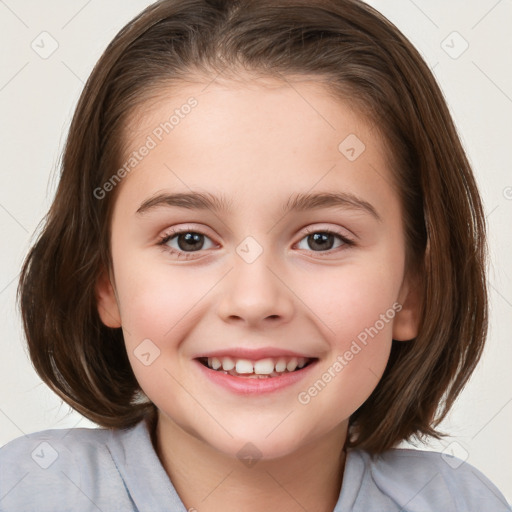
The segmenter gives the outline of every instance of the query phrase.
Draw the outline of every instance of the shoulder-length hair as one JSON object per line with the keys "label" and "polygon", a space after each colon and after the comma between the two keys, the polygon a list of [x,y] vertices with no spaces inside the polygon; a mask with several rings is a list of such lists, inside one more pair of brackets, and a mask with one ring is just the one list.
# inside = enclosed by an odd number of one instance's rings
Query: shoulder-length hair
{"label": "shoulder-length hair", "polygon": [[475,179],[438,85],[419,53],[392,23],[371,7],[358,0],[161,0],[148,7],[117,34],[93,69],[77,105],[65,147],[58,189],[41,233],[24,262],[17,291],[31,359],[40,377],[70,406],[103,427],[122,428],[132,426],[155,407],[141,400],[140,389],[129,364],[121,329],[108,328],[100,321],[94,286],[102,269],[111,268],[110,223],[115,191],[99,198],[96,191],[113,176],[121,161],[123,134],[127,118],[166,85],[199,76],[214,78],[217,74],[240,70],[274,78],[313,76],[341,101],[348,101],[370,122],[376,126],[386,144],[404,214],[407,271],[420,275],[422,308],[418,337],[407,342],[394,341],[386,371],[370,397],[350,418],[351,439],[347,444],[377,454],[412,436],[444,436],[437,429],[473,371],[481,355],[487,331],[487,315],[485,218]]}

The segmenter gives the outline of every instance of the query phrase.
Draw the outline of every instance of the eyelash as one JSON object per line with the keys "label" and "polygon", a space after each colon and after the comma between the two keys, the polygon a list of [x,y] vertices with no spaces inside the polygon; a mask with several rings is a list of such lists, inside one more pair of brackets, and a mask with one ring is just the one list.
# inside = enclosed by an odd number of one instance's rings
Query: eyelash
{"label": "eyelash", "polygon": [[[180,230],[172,230],[161,236],[159,241],[157,244],[164,251],[171,255],[175,255],[179,257],[183,255],[186,260],[193,258],[194,253],[201,252],[201,250],[197,251],[187,252],[174,249],[165,244],[180,234],[190,233],[199,234],[209,238],[208,236],[200,231],[189,229],[182,229]],[[309,235],[318,233],[332,235],[340,239],[343,243],[340,247],[326,251],[307,251],[317,255],[330,254],[341,247],[345,246],[350,247],[355,245],[355,241],[338,232],[327,229],[326,230],[316,229],[310,230],[306,228],[305,235],[299,241],[299,242],[308,237]]]}

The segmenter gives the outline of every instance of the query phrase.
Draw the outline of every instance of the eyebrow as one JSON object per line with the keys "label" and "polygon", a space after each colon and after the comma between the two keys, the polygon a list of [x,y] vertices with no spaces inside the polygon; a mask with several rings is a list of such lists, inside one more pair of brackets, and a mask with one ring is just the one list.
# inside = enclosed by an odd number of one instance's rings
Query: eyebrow
{"label": "eyebrow", "polygon": [[[293,194],[282,207],[282,213],[286,214],[293,211],[304,211],[335,207],[362,211],[371,215],[378,221],[382,221],[381,217],[373,206],[368,202],[351,193],[332,193],[325,192],[312,194],[302,193]],[[224,196],[216,196],[210,193],[192,192],[190,193],[161,193],[144,200],[137,210],[137,214],[141,215],[152,209],[163,207],[176,207],[188,209],[208,210],[221,213],[232,213],[232,203]]]}

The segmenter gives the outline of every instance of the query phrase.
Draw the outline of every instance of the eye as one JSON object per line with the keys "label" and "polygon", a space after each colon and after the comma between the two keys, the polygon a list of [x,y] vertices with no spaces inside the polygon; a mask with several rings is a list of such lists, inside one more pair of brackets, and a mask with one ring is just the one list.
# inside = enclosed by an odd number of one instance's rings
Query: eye
{"label": "eye", "polygon": [[[186,259],[193,257],[193,252],[199,252],[204,249],[209,249],[215,246],[215,245],[208,236],[201,232],[188,229],[172,230],[162,236],[158,244],[165,251],[173,255],[182,256]],[[345,246],[350,246],[355,245],[354,241],[342,234],[331,230],[306,230],[307,235],[299,241],[298,248],[317,253],[331,253],[335,249]],[[309,248],[300,245],[305,243]]]}
{"label": "eye", "polygon": [[[354,245],[354,242],[346,236],[331,230],[306,230],[307,234],[299,243],[299,248],[312,251],[313,252],[327,252],[346,245],[349,246]],[[311,249],[304,247],[300,247],[300,245],[303,241],[310,245]],[[338,244],[336,245],[336,239],[338,240]]]}
{"label": "eye", "polygon": [[[166,251],[179,256],[184,254],[187,259],[190,253],[213,247],[214,245],[210,238],[204,234],[199,232],[185,229],[181,230],[174,230],[170,233],[164,234],[158,244]],[[205,240],[209,240],[210,246],[205,247]]]}

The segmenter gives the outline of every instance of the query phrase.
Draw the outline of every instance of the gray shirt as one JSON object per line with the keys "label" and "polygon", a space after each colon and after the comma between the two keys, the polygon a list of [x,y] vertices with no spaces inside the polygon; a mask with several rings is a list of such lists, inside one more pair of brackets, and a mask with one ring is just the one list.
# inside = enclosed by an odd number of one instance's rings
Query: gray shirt
{"label": "gray shirt", "polygon": [[[170,511],[187,512],[153,448],[147,424],[144,420],[128,430],[88,429],[84,428],[47,430],[15,439],[0,449],[0,512],[86,511],[123,512],[135,511],[146,512]],[[341,492],[334,512],[449,512],[454,511],[503,512],[512,510],[501,493],[483,474],[467,463],[440,453],[407,449],[392,449],[374,459],[364,450],[348,449]],[[200,512],[201,502],[189,510]]]}

